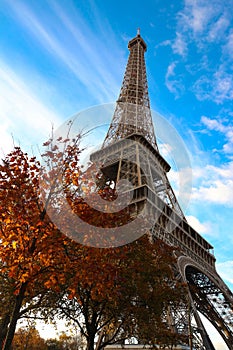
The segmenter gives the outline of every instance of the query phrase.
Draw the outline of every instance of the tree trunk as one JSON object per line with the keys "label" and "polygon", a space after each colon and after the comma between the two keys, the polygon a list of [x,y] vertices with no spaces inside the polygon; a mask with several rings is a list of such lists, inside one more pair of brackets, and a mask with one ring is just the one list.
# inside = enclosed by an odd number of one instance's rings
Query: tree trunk
{"label": "tree trunk", "polygon": [[6,314],[3,318],[0,323],[0,349],[2,349],[4,342],[5,338],[6,338],[8,326],[10,322],[10,313]]}
{"label": "tree trunk", "polygon": [[87,327],[89,328],[88,333],[87,345],[86,350],[95,350],[95,340],[96,332],[96,328],[92,325],[91,327]]}
{"label": "tree trunk", "polygon": [[86,350],[95,350],[94,347],[94,339],[89,340],[91,339],[89,339],[87,343],[87,345]]}
{"label": "tree trunk", "polygon": [[2,350],[9,350],[11,349],[11,345],[14,337],[15,332],[18,319],[19,319],[21,306],[24,299],[25,293],[27,286],[28,283],[26,282],[24,283],[22,283],[20,288],[19,293],[16,297],[14,308],[12,313],[10,322],[7,333],[6,337]]}

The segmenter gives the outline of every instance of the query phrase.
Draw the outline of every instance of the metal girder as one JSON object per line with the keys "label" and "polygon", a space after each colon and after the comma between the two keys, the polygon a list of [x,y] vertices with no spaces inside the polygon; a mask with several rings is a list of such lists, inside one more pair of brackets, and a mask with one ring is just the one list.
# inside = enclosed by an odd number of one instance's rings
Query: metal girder
{"label": "metal girder", "polygon": [[215,267],[215,258],[212,253],[213,247],[188,224],[182,211],[167,177],[170,166],[160,154],[157,146],[151,114],[144,56],[146,45],[139,32],[129,43],[130,53],[119,97],[112,120],[101,150],[91,154],[91,161],[99,164],[102,171],[102,186],[111,183],[116,185],[121,179],[128,180],[131,185],[130,191],[133,192],[131,205],[133,206],[132,217],[139,215],[145,203],[149,203],[148,210],[153,219],[151,230],[152,237],[162,239],[168,244],[178,248],[177,277],[188,283],[189,291],[189,308],[182,308],[178,310],[171,310],[170,315],[165,315],[173,327],[179,332],[190,335],[190,349],[197,350],[214,350],[214,346],[209,338],[198,312],[202,313],[217,329],[228,346],[230,350],[233,350],[233,295],[216,272]]}
{"label": "metal girder", "polygon": [[139,34],[133,39],[132,39],[128,46],[130,53],[123,81],[119,97],[117,101],[117,105],[113,116],[111,124],[103,144],[104,147],[122,138],[135,133],[139,133],[144,136],[153,147],[158,150],[153,125],[151,114],[147,80],[146,69],[144,54],[146,50],[146,44]]}
{"label": "metal girder", "polygon": [[215,327],[219,332],[230,349],[233,345],[233,314],[232,293],[226,288],[224,289],[209,277],[206,273],[196,269],[195,267],[190,266],[186,268],[186,277],[189,284],[189,288],[194,302],[198,311],[200,311]]}

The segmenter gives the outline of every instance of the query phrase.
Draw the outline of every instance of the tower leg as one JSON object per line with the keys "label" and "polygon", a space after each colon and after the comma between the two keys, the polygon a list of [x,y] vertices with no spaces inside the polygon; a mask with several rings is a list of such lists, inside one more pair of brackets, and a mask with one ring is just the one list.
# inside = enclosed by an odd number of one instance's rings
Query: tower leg
{"label": "tower leg", "polygon": [[216,350],[211,340],[210,339],[208,334],[206,330],[200,317],[195,307],[195,309],[193,311],[195,320],[198,328],[199,333],[200,332],[202,340],[203,340],[204,349],[207,350]]}
{"label": "tower leg", "polygon": [[[192,298],[192,296],[190,290],[188,294],[189,296],[189,301],[190,305],[189,310],[189,342],[190,350],[196,350],[196,348],[200,349],[201,350],[216,350],[207,332],[199,314],[196,308]],[[199,348],[195,344],[195,335],[192,333],[198,333],[199,334],[201,338],[201,343]],[[193,314],[195,320],[196,326],[196,330],[197,331],[193,332],[193,328],[191,318],[191,314]]]}

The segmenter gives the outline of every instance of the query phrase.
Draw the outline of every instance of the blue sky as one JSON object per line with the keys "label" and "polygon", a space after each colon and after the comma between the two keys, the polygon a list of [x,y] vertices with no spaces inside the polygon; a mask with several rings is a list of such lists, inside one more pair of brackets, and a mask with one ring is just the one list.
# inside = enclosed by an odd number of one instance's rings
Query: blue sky
{"label": "blue sky", "polygon": [[[189,153],[192,169],[193,185],[191,201],[186,211],[187,217],[194,227],[214,245],[218,271],[233,290],[233,141],[232,103],[233,97],[233,2],[228,0],[187,0],[181,1],[159,0],[144,0],[142,4],[131,0],[126,1],[100,0],[62,0],[58,1],[36,0],[1,0],[0,5],[0,118],[1,152],[7,153],[12,147],[12,134],[15,142],[26,149],[35,148],[43,142],[51,131],[51,126],[58,127],[69,117],[79,111],[92,106],[115,101],[118,96],[128,56],[127,42],[136,35],[138,26],[148,47],[146,59],[151,107],[166,119],[176,129],[183,140]],[[177,175],[174,169],[170,176],[175,186]]]}

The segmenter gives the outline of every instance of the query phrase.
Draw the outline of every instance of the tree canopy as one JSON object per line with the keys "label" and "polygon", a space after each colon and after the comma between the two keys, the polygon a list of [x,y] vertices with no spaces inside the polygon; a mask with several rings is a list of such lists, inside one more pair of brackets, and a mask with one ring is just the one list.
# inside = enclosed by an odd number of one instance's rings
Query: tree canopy
{"label": "tree canopy", "polygon": [[[88,178],[88,173],[83,171],[79,163],[80,150],[76,140],[67,146],[66,140],[58,138],[59,146],[50,141],[45,145],[49,147],[45,153],[47,169],[41,176],[41,166],[35,157],[30,158],[18,146],[6,157],[0,167],[0,264],[1,279],[0,294],[5,296],[6,304],[0,304],[2,315],[0,321],[4,326],[0,338],[0,349],[10,350],[18,319],[30,315],[35,310],[45,317],[63,317],[76,324],[87,341],[87,350],[102,349],[106,345],[134,337],[144,343],[153,344],[166,343],[166,339],[175,338],[175,334],[166,321],[167,312],[185,302],[184,286],[178,283],[174,275],[172,266],[175,262],[172,248],[158,240],[154,242],[148,233],[133,243],[114,248],[96,248],[84,245],[72,239],[70,221],[73,215],[78,215],[82,220],[105,227],[130,221],[129,212],[122,210],[116,214],[112,213],[104,214],[90,207],[83,199],[82,193],[87,191],[91,197],[96,189]],[[105,200],[114,201],[115,191],[110,187],[97,191]],[[65,235],[54,218],[58,218],[63,227],[69,227],[69,235]],[[69,213],[64,211],[64,193],[68,205]],[[92,229],[87,238],[93,237],[96,230]],[[174,342],[184,340],[181,336]],[[94,172],[93,168],[89,168],[89,172]],[[62,185],[62,195],[60,191]],[[169,334],[174,336],[169,338]]]}

